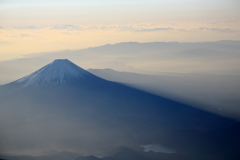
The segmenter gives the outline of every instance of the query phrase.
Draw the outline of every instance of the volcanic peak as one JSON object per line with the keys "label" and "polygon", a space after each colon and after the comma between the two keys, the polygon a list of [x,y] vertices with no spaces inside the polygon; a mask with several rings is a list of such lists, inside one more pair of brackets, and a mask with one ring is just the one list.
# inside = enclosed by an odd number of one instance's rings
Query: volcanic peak
{"label": "volcanic peak", "polygon": [[51,85],[64,84],[66,83],[75,81],[79,79],[79,78],[84,79],[85,79],[87,75],[92,74],[90,73],[78,66],[67,59],[56,59],[51,63],[43,67],[36,71],[31,74],[24,77],[15,81],[14,83],[24,83],[24,88],[25,86],[34,85]]}

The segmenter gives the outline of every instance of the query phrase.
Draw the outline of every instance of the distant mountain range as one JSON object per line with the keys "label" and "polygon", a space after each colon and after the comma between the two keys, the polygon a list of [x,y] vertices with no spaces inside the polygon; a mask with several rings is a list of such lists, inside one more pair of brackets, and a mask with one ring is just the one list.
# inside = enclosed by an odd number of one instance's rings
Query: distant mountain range
{"label": "distant mountain range", "polygon": [[[153,144],[162,144],[168,146],[185,153],[184,149],[193,148],[188,152],[198,152],[199,144],[191,143],[196,133],[200,133],[199,138],[203,136],[205,132],[213,132],[225,127],[230,127],[238,123],[236,121],[211,113],[195,108],[191,106],[158,96],[118,83],[109,81],[96,76],[83,69],[66,59],[58,59],[29,75],[7,84],[0,87],[0,145],[0,152],[7,154],[39,154],[42,150],[71,151],[73,150],[84,155],[100,155],[105,152],[121,146],[125,146],[139,151],[140,145]],[[127,159],[132,156],[133,159],[138,159],[143,156],[128,150],[123,153],[116,153],[114,158],[108,159]],[[77,159],[98,159],[95,157],[81,157]],[[202,144],[208,144],[208,138],[203,138]],[[214,155],[218,156],[219,152],[213,152]],[[192,135],[192,130],[194,136],[189,137],[184,135]],[[185,132],[182,137],[180,132]],[[184,143],[181,140],[184,136]]]}
{"label": "distant mountain range", "polygon": [[146,43],[128,42],[113,44],[109,44],[101,46],[78,50],[67,50],[39,53],[35,53],[24,56],[21,58],[0,62],[0,84],[7,83],[34,71],[46,64],[51,62],[55,59],[68,59],[85,69],[90,68],[100,69],[105,68],[110,68],[119,71],[148,74],[156,74],[164,72],[181,73],[198,73],[217,74],[236,75],[240,75],[240,69],[238,64],[240,63],[240,56],[239,52],[240,48],[240,41],[217,41],[215,42],[202,42],[190,43],[168,42],[152,42]]}

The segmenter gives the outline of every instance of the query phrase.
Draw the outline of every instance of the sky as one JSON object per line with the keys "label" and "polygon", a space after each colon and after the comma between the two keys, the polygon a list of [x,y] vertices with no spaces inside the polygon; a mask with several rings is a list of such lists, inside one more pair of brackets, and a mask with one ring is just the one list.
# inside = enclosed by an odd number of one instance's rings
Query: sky
{"label": "sky", "polygon": [[74,50],[122,42],[153,42],[157,41],[162,42],[170,42],[174,41],[181,42],[196,42],[226,40],[240,40],[240,4],[239,0],[127,0],[52,0],[44,0],[40,1],[34,0],[0,0],[0,61],[23,57],[25,55],[43,52],[58,51],[67,49]]}

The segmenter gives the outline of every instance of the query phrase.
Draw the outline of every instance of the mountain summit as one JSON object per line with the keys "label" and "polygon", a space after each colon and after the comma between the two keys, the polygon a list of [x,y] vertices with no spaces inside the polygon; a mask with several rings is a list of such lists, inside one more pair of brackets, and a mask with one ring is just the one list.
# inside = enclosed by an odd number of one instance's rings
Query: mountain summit
{"label": "mountain summit", "polygon": [[[194,153],[202,154],[202,148],[212,151],[209,147],[202,146],[202,137],[198,138],[199,133],[224,127],[228,127],[236,123],[236,121],[207,112],[179,102],[155,95],[130,87],[126,85],[102,79],[88,72],[74,64],[68,60],[56,60],[31,74],[13,82],[0,87],[0,150],[2,153],[27,154],[40,153],[45,150],[70,151],[75,150],[80,152],[84,155],[98,154],[113,148],[123,146],[138,148],[142,145],[160,144],[174,149],[178,153],[182,153],[187,147]],[[114,159],[118,159],[122,157],[129,157],[137,159],[141,158],[127,150],[115,155]],[[190,130],[186,137],[180,131]],[[193,146],[196,146],[194,151],[192,151]],[[187,142],[180,141],[183,139]],[[174,136],[176,140],[172,140]]]}
{"label": "mountain summit", "polygon": [[51,63],[43,67],[29,75],[28,75],[13,82],[14,83],[23,83],[24,87],[26,86],[35,85],[39,86],[46,85],[53,85],[64,84],[77,81],[81,79],[85,79],[89,76],[93,76],[93,75],[80,67],[73,63],[67,59],[56,59]]}

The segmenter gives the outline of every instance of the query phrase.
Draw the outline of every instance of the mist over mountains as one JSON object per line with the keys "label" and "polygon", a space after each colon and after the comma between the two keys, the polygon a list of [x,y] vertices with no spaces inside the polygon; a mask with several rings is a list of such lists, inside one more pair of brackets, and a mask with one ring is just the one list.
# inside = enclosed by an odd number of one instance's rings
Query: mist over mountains
{"label": "mist over mountains", "polygon": [[240,41],[218,41],[214,42],[183,43],[173,42],[161,42],[143,43],[131,42],[112,44],[91,48],[73,51],[69,50],[43,53],[36,53],[28,55],[23,58],[0,62],[0,84],[5,84],[24,76],[34,71],[57,58],[62,59],[68,58],[70,60],[84,68],[101,69],[110,68],[116,71],[122,71],[134,73],[141,73],[137,75],[133,74],[124,77],[121,72],[108,72],[105,75],[105,70],[101,70],[104,75],[95,73],[102,78],[118,82],[129,84],[149,92],[156,94],[174,98],[194,105],[215,112],[226,114],[231,117],[238,118],[240,115],[239,107],[240,91],[240,86],[239,82],[240,76],[240,54],[239,56],[240,45]]}
{"label": "mist over mountains", "polygon": [[[218,142],[222,143],[221,137],[216,141],[208,141],[212,133],[221,129],[225,130],[236,125],[237,121],[213,114],[173,100],[158,96],[118,83],[109,81],[96,76],[79,67],[67,60],[55,60],[32,74],[0,87],[0,113],[1,121],[0,125],[1,129],[0,136],[0,149],[2,153],[15,154],[39,155],[44,150],[54,150],[58,152],[66,151],[80,153],[84,155],[104,155],[104,153],[118,147],[123,146],[132,148],[137,151],[128,150],[120,151],[113,155],[118,156],[126,155],[130,156],[146,158],[138,152],[144,149],[138,149],[142,145],[162,144],[172,150],[176,150],[177,154],[182,154],[187,157],[194,153],[193,157],[201,153],[203,148],[199,150],[199,146],[206,146],[210,145],[217,146]],[[221,144],[219,149],[207,154],[212,154],[216,156],[223,155],[236,154],[228,151],[222,153],[226,148]],[[227,140],[230,146],[235,150],[238,146]],[[232,131],[226,135],[233,135]],[[109,159],[120,159],[113,157]]]}
{"label": "mist over mountains", "polygon": [[[161,159],[166,160],[179,159],[183,160],[198,159],[239,159],[239,123],[240,69],[239,41],[219,41],[215,42],[184,43],[172,42],[139,43],[135,42],[120,43],[73,51],[68,50],[53,52],[32,54],[19,59],[0,62],[0,84],[7,84],[0,86],[0,159],[19,160],[23,159],[36,160],[49,159],[53,160],[58,158],[77,160],[119,160],[128,158],[135,159],[152,160]],[[152,150],[145,152],[142,146],[161,148],[159,152]],[[82,68],[91,68],[86,71]]]}
{"label": "mist over mountains", "polygon": [[240,47],[240,41],[217,41],[215,42],[182,43],[174,42],[161,42],[143,43],[131,42],[112,44],[79,50],[67,50],[52,52],[40,53],[36,53],[24,56],[23,58],[0,62],[0,84],[4,84],[26,75],[36,70],[46,64],[51,62],[55,59],[64,59],[66,58],[86,69],[90,68],[97,69],[110,68],[118,71],[135,72],[133,73],[156,74],[169,72],[172,73],[200,73],[217,74],[236,75],[240,75],[240,67],[239,69],[240,57],[239,53]]}
{"label": "mist over mountains", "polygon": [[127,72],[121,72],[110,69],[89,69],[88,71],[102,78],[112,81],[122,83],[129,86],[143,90],[147,92],[161,96],[167,97],[202,109],[236,119],[239,119],[240,115],[239,105],[240,103],[240,76],[234,75],[227,75],[205,74],[181,73],[164,73],[156,75],[152,74],[142,74]]}

